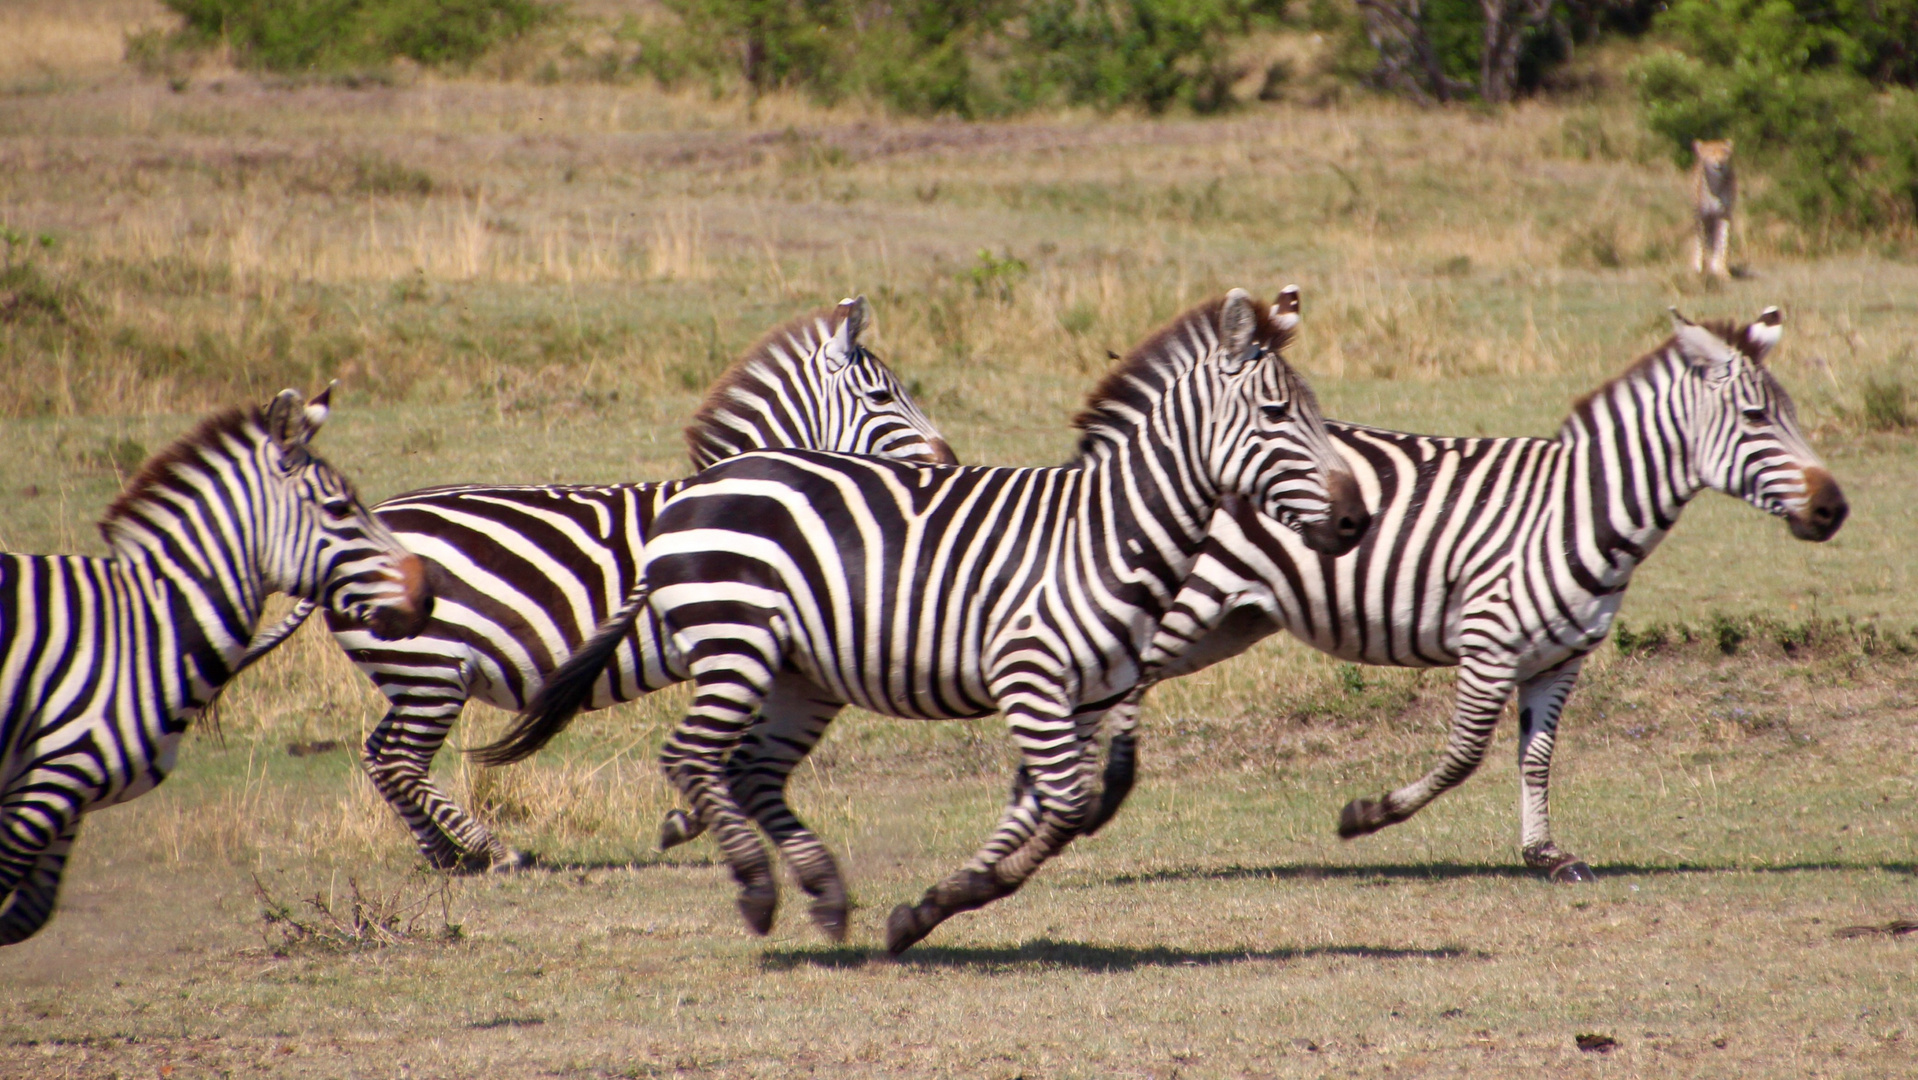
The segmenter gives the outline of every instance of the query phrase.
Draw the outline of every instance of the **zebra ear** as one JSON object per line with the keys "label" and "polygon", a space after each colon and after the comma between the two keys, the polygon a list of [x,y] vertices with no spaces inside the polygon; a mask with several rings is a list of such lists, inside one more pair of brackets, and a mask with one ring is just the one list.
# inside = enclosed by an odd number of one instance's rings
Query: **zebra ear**
{"label": "zebra ear", "polygon": [[309,439],[324,423],[330,414],[330,393],[338,381],[334,381],[304,405],[303,414],[304,431],[301,438],[303,442]]}
{"label": "zebra ear", "polygon": [[292,388],[281,391],[270,403],[265,411],[266,428],[269,435],[282,449],[293,449],[302,442],[301,433],[304,423],[305,403],[301,394]]}
{"label": "zebra ear", "polygon": [[1743,329],[1742,335],[1746,353],[1756,361],[1762,361],[1782,336],[1782,312],[1775,305],[1766,308],[1754,321]]}
{"label": "zebra ear", "polygon": [[1674,331],[1673,340],[1680,353],[1692,368],[1703,371],[1709,383],[1716,383],[1731,376],[1736,358],[1740,355],[1736,349],[1710,330],[1689,321],[1674,307],[1670,309],[1673,319]]}
{"label": "zebra ear", "polygon": [[871,318],[869,302],[862,295],[842,300],[836,307],[834,316],[838,324],[833,336],[823,352],[830,371],[836,372],[844,368],[852,358],[861,336],[869,324]]}
{"label": "zebra ear", "polygon": [[1237,374],[1257,353],[1255,338],[1258,326],[1258,318],[1252,298],[1245,290],[1235,288],[1226,295],[1220,314],[1219,329],[1221,345],[1220,367],[1227,374]]}
{"label": "zebra ear", "polygon": [[1299,286],[1292,284],[1281,290],[1271,309],[1271,316],[1274,323],[1281,331],[1290,331],[1299,324],[1301,307]]}

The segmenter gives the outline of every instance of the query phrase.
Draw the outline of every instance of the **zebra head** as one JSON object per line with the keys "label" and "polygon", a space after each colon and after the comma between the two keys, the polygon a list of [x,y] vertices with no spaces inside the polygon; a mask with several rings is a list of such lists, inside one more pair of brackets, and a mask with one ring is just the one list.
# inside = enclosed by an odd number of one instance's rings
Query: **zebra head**
{"label": "zebra head", "polygon": [[871,320],[869,303],[861,296],[795,320],[770,332],[716,382],[685,433],[694,469],[702,469],[726,457],[756,449],[799,448],[874,455],[924,463],[957,464],[950,447],[889,368],[859,342]]}
{"label": "zebra head", "polygon": [[263,486],[270,495],[267,526],[263,531],[262,585],[321,605],[366,624],[379,639],[390,640],[416,635],[430,617],[433,599],[424,564],[363,506],[346,476],[311,451],[308,442],[329,415],[330,386],[308,402],[291,389],[280,392],[263,414],[266,438],[261,448]]}
{"label": "zebra head", "polygon": [[1372,522],[1354,475],[1329,438],[1315,397],[1303,379],[1283,359],[1282,352],[1299,321],[1300,297],[1297,286],[1287,286],[1270,309],[1261,313],[1245,291],[1234,289],[1220,306],[1218,368],[1224,381],[1221,416],[1212,450],[1224,488],[1254,498],[1259,511],[1294,530],[1310,548],[1332,557],[1343,555],[1359,543]]}
{"label": "zebra head", "polygon": [[1771,306],[1746,326],[1694,324],[1673,309],[1674,345],[1696,383],[1696,466],[1702,483],[1785,519],[1795,537],[1820,543],[1837,533],[1850,510],[1839,485],[1809,446],[1799,428],[1793,401],[1762,361],[1781,336],[1782,312]]}

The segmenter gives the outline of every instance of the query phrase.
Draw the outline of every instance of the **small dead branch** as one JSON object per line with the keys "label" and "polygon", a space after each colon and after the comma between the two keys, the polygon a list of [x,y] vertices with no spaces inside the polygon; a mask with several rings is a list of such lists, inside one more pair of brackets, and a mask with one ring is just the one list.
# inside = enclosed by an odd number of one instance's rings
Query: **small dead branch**
{"label": "small dead branch", "polygon": [[256,874],[253,879],[261,908],[261,935],[268,949],[279,957],[299,948],[343,952],[421,942],[450,943],[463,937],[462,925],[451,921],[452,879],[437,876],[421,891],[402,883],[386,893],[363,890],[356,878],[348,877],[348,895],[343,904],[317,892],[299,903],[312,914],[303,916],[294,906],[277,898]]}
{"label": "small dead branch", "polygon": [[1895,937],[1918,932],[1918,921],[1899,919],[1880,924],[1857,925],[1840,928],[1832,932],[1835,938],[1848,939],[1881,935],[1891,937]]}

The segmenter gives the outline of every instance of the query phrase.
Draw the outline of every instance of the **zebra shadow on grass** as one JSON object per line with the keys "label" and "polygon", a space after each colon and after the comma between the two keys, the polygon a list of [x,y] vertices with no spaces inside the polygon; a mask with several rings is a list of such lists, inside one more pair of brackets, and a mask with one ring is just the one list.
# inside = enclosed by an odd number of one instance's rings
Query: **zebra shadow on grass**
{"label": "zebra shadow on grass", "polygon": [[[1280,864],[1261,866],[1176,867],[1118,875],[1086,883],[1084,887],[1122,886],[1165,882],[1263,880],[1284,881],[1341,880],[1383,884],[1394,880],[1511,879],[1546,880],[1542,873],[1518,864],[1439,862],[1420,863],[1322,864]],[[1645,864],[1637,863],[1595,863],[1590,866],[1600,879],[1611,877],[1648,877],[1742,873],[1769,874],[1828,872],[1880,872],[1918,877],[1918,861],[1846,862],[1827,860],[1776,864],[1698,863]]]}
{"label": "zebra shadow on grass", "polygon": [[1099,972],[1126,971],[1152,967],[1210,967],[1261,961],[1285,962],[1322,957],[1346,957],[1377,960],[1489,960],[1491,953],[1458,947],[1416,948],[1356,945],[1335,945],[1266,949],[1185,949],[1161,946],[1134,947],[1061,941],[1037,937],[1015,946],[955,946],[919,945],[895,960],[881,950],[854,947],[770,949],[761,954],[761,965],[764,970],[783,971],[804,967],[857,968],[872,963],[896,963],[909,967],[994,971],[1033,967],[1056,967]]}

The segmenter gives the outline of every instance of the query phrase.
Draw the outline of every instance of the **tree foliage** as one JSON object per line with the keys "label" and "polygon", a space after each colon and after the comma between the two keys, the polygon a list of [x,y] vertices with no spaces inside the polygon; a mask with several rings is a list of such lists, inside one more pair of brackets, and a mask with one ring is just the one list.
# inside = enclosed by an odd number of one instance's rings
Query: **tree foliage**
{"label": "tree foliage", "polygon": [[1229,39],[1262,18],[1275,18],[1284,5],[1278,0],[688,0],[665,0],[684,25],[660,28],[641,46],[654,73],[667,82],[695,73],[711,75],[731,67],[753,92],[782,87],[803,89],[827,100],[855,91],[869,93],[906,112],[996,116],[1050,104],[1080,104],[1106,109],[1137,106],[1155,114],[1178,105],[1208,112],[1230,104],[1229,84],[1242,73],[1229,64]]}
{"label": "tree foliage", "polygon": [[1865,230],[1911,225],[1918,217],[1918,39],[1918,0],[1678,0],[1655,26],[1677,48],[1641,60],[1633,72],[1646,126],[1669,141],[1678,162],[1689,166],[1693,138],[1735,138],[1739,155],[1772,178],[1771,209],[1809,225]]}

